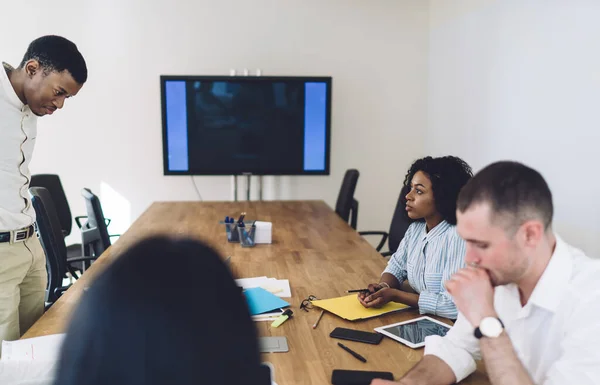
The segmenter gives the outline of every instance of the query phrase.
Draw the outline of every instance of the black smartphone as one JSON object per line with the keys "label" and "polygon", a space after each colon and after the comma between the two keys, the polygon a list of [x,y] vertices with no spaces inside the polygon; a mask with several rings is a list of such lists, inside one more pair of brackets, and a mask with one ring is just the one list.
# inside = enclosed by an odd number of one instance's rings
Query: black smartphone
{"label": "black smartphone", "polygon": [[334,369],[332,375],[331,381],[333,385],[369,385],[373,379],[383,379],[392,381],[394,380],[392,372],[359,371],[357,370],[344,370]]}
{"label": "black smartphone", "polygon": [[260,384],[263,385],[271,385],[272,383],[272,379],[271,364],[268,365],[264,363],[263,362],[260,366]]}
{"label": "black smartphone", "polygon": [[379,344],[383,338],[383,334],[362,331],[337,327],[330,333],[330,337],[335,338],[347,340],[372,344]]}

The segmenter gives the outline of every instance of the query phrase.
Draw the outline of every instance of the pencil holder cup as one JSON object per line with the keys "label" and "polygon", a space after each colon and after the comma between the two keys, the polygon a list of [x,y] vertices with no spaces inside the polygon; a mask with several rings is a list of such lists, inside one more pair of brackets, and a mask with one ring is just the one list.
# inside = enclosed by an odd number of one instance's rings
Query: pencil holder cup
{"label": "pencil holder cup", "polygon": [[237,228],[237,223],[225,223],[225,229],[228,243],[229,242],[234,242],[236,243],[240,241],[239,234],[239,232]]}
{"label": "pencil holder cup", "polygon": [[255,245],[255,235],[256,227],[253,225],[249,227],[241,226],[237,227],[239,237],[239,241],[242,247],[254,247]]}

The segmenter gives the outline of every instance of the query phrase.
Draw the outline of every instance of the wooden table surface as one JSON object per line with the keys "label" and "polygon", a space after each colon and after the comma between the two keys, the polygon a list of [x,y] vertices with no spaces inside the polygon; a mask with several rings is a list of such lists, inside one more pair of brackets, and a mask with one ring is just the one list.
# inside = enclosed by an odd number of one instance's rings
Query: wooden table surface
{"label": "wooden table surface", "polygon": [[[141,239],[154,234],[166,234],[201,239],[214,247],[225,256],[231,256],[231,268],[237,278],[267,276],[290,281],[292,298],[288,299],[294,312],[294,317],[278,328],[271,328],[270,322],[255,322],[261,336],[287,336],[290,352],[263,354],[263,360],[271,362],[275,368],[275,381],[280,385],[305,384],[330,384],[332,369],[391,371],[398,379],[411,368],[423,356],[423,349],[412,349],[386,337],[379,345],[343,342],[349,347],[367,358],[368,363],[362,363],[337,346],[337,340],[330,338],[329,333],[337,326],[369,331],[376,327],[415,318],[419,312],[411,310],[363,321],[349,322],[326,312],[316,330],[311,327],[320,313],[316,308],[307,312],[299,309],[300,302],[311,294],[321,298],[330,298],[344,295],[346,290],[363,287],[368,283],[377,281],[386,264],[385,259],[365,240],[343,221],[323,201],[265,201],[261,202],[155,202],[85,273],[21,338],[27,338],[64,332],[71,313],[86,285],[124,250]],[[227,215],[237,217],[243,210],[247,218],[273,222],[273,244],[246,248],[226,241],[224,227],[217,223]],[[481,366],[477,372],[465,380],[464,384],[489,384]],[[173,280],[178,278],[174,271]]]}

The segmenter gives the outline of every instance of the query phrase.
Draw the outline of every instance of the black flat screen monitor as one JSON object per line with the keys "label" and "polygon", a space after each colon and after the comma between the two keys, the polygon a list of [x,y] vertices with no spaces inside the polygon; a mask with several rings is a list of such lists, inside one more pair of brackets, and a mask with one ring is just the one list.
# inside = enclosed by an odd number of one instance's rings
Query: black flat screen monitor
{"label": "black flat screen monitor", "polygon": [[160,76],[162,103],[164,175],[238,175],[243,174],[266,175],[329,175],[331,120],[331,77],[201,76]]}

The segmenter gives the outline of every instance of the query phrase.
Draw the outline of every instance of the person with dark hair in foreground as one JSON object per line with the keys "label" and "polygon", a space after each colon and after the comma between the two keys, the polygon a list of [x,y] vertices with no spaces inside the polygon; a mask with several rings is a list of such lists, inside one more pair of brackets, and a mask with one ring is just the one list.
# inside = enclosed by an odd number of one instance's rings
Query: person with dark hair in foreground
{"label": "person with dark hair in foreground", "polygon": [[[256,330],[241,290],[236,284],[229,270],[214,250],[196,241],[155,238],[142,241],[117,258],[84,294],[75,311],[64,340],[55,385],[203,385],[271,385],[268,368],[261,366]],[[185,274],[168,278],[165,272],[166,262],[177,261],[177,265]]]}
{"label": "person with dark hair in foreground", "polygon": [[[553,206],[551,192],[543,177],[535,170],[516,162],[497,162],[483,169],[461,191],[457,204],[458,232],[467,241],[466,268],[461,270],[445,283],[459,310],[458,321],[445,337],[431,336],[426,338],[425,357],[398,383],[403,384],[451,384],[462,380],[476,369],[475,360],[483,359],[491,384],[523,385],[540,384],[548,385],[569,384],[587,385],[597,384],[600,377],[600,283],[600,261],[590,259],[581,251],[565,243],[552,229]],[[374,385],[392,384],[392,382],[375,380]]]}
{"label": "person with dark hair in foreground", "polygon": [[87,79],[87,70],[85,60],[74,43],[60,36],[43,36],[31,42],[19,66],[15,68],[3,62],[0,71],[0,282],[0,341],[18,339],[44,312],[44,297],[47,279],[45,255],[34,230],[35,214],[28,191],[31,176],[29,169],[37,133],[37,117],[48,115],[63,107],[65,99],[77,94]]}
{"label": "person with dark hair in foreground", "polygon": [[[418,308],[421,314],[429,313],[456,320],[458,311],[451,297],[442,284],[446,280],[464,265],[465,244],[456,231],[456,200],[460,190],[472,176],[471,167],[460,158],[449,156],[436,158],[427,157],[414,161],[405,178],[401,196],[406,209],[406,219],[411,222],[396,252],[392,255],[379,283],[369,285],[370,293],[359,293],[359,301],[366,307],[379,307],[391,301],[403,303]],[[414,292],[403,290],[403,281],[407,281]]]}

